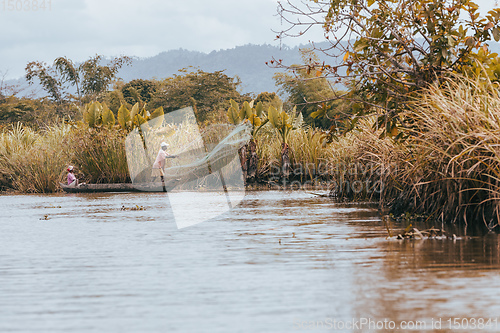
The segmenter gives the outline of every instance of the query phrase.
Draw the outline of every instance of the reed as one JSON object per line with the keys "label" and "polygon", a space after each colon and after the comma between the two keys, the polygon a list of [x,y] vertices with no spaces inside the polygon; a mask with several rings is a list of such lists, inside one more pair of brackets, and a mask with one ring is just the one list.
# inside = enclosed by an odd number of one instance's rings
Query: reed
{"label": "reed", "polygon": [[[290,178],[291,181],[296,180],[302,182],[316,182],[327,179],[331,176],[329,165],[334,153],[330,145],[324,145],[322,132],[301,123],[295,130],[291,131],[288,138],[288,142],[290,149],[290,165],[291,163]],[[259,132],[256,137],[257,147],[257,153],[259,157],[259,162],[257,174],[259,178],[264,178],[276,180],[281,176],[280,163],[282,146],[279,136],[271,126],[265,125]]]}
{"label": "reed", "polygon": [[46,128],[42,131],[35,131],[18,123],[0,135],[0,185],[4,190],[9,188],[28,193],[46,193],[55,192],[58,187],[58,183],[62,178],[66,164],[69,158],[69,151],[60,146],[62,141],[63,143],[70,134],[70,126],[62,124]]}
{"label": "reed", "polygon": [[408,144],[412,153],[403,161],[407,166],[400,176],[406,188],[398,197],[398,201],[417,212],[423,212],[444,221],[469,223],[481,221],[489,229],[496,228],[500,217],[500,100],[498,84],[482,80],[455,76],[440,85],[434,84],[428,88],[414,104],[413,110],[405,115],[415,123],[409,131],[410,137]]}
{"label": "reed", "polygon": [[[399,214],[404,212],[427,215],[429,219],[450,223],[481,224],[490,230],[497,228],[500,215],[500,101],[498,85],[488,81],[455,76],[441,84],[430,85],[413,103],[412,110],[403,115],[411,127],[404,130],[408,137],[401,141],[379,138],[380,132],[371,128],[372,120],[362,121],[357,132],[347,135],[331,145],[334,152],[331,162],[342,166],[333,178],[340,185],[333,188],[332,193],[340,198],[352,200],[378,200],[381,205],[390,207],[393,213]],[[368,184],[353,192],[355,182]]]}
{"label": "reed", "polygon": [[86,126],[75,128],[67,145],[71,147],[72,159],[72,163],[76,166],[78,171],[82,176],[80,180],[90,183],[113,183],[130,182],[130,178],[128,168],[125,150],[125,140],[126,134],[122,131],[116,128],[107,129],[101,128],[90,128]]}

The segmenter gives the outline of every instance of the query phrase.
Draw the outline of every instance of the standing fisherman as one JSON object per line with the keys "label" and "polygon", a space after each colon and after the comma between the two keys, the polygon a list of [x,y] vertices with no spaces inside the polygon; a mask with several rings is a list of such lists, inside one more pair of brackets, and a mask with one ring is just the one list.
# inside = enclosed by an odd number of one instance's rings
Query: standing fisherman
{"label": "standing fisherman", "polygon": [[162,142],[160,145],[161,147],[152,168],[152,177],[155,178],[159,176],[162,182],[163,189],[164,193],[166,190],[164,178],[164,174],[165,162],[166,158],[174,158],[178,157],[175,155],[171,155],[168,153],[166,151],[169,146],[166,142]]}

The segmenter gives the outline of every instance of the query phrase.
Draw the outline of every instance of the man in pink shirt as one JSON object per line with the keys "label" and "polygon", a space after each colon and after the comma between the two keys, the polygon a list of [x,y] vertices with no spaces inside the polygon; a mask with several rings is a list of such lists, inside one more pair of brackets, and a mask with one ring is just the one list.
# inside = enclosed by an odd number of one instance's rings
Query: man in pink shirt
{"label": "man in pink shirt", "polygon": [[153,179],[159,176],[162,182],[164,191],[166,191],[165,189],[164,178],[164,173],[163,171],[165,167],[165,162],[166,158],[174,158],[178,157],[175,155],[171,155],[168,153],[166,151],[169,146],[166,142],[162,142],[160,146],[162,147],[159,151],[155,161],[153,164],[152,169],[152,175]]}

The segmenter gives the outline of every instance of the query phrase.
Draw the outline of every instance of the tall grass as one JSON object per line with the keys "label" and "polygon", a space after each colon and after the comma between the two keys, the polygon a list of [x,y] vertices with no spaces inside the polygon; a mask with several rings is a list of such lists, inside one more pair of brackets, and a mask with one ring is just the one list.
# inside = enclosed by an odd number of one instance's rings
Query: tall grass
{"label": "tall grass", "polygon": [[120,130],[115,128],[110,129],[98,128],[89,128],[85,126],[80,126],[74,130],[67,144],[71,150],[72,161],[81,175],[80,181],[84,181],[90,183],[114,183],[129,182],[130,180],[125,150],[125,140],[126,134]]}
{"label": "tall grass", "polygon": [[[407,212],[426,215],[430,218],[450,223],[483,224],[489,229],[497,228],[500,217],[500,101],[498,84],[462,77],[454,77],[440,85],[436,84],[430,86],[414,101],[412,110],[403,116],[412,126],[406,129],[407,139],[400,141],[379,138],[380,131],[371,128],[372,120],[362,121],[358,132],[347,135],[332,145],[334,152],[332,162],[344,165],[345,169],[334,178],[340,185],[334,189],[333,194],[352,200],[376,199],[396,213]],[[353,191],[352,184],[357,181],[369,184],[361,191]]]}
{"label": "tall grass", "polygon": [[0,134],[0,186],[4,189],[11,188],[22,192],[33,193],[44,193],[55,192],[58,186],[58,182],[64,173],[65,166],[68,162],[69,158],[68,150],[61,146],[61,142],[64,142],[70,133],[70,129],[68,125],[58,125],[47,128],[43,131],[37,132],[18,123],[17,125],[12,125],[11,129]]}
{"label": "tall grass", "polygon": [[412,154],[403,161],[408,165],[400,177],[406,189],[398,197],[399,202],[418,212],[423,212],[450,222],[468,222],[481,220],[490,230],[497,226],[500,219],[500,107],[499,85],[490,82],[456,76],[440,86],[436,84],[429,87],[415,103],[413,111],[405,115],[416,123],[409,131],[411,135],[409,142]]}
{"label": "tall grass", "polygon": [[[290,149],[290,161],[291,167],[290,180],[318,182],[322,180],[327,179],[331,176],[328,169],[329,165],[334,153],[329,146],[323,145],[322,132],[321,132],[303,124],[296,129],[290,132],[288,142]],[[257,175],[261,178],[275,179],[279,178],[281,174],[280,169],[281,152],[282,148],[280,138],[274,129],[270,126],[266,126],[258,132],[256,139],[259,161]]]}
{"label": "tall grass", "polygon": [[0,190],[11,189],[27,193],[47,193],[59,191],[59,182],[64,182],[67,165],[74,165],[80,180],[90,182],[124,182],[129,180],[128,168],[124,148],[124,134],[117,129],[105,130],[91,129],[85,126],[75,127],[67,124],[63,124],[47,127],[43,130],[36,131],[19,123],[0,133]]}
{"label": "tall grass", "polygon": [[[289,181],[316,182],[329,181],[333,195],[341,199],[356,200],[376,200],[396,213],[407,212],[426,215],[430,218],[452,223],[480,224],[491,230],[497,228],[500,218],[500,88],[494,83],[456,76],[438,85],[431,85],[413,103],[412,110],[401,116],[412,126],[405,129],[406,140],[380,139],[380,131],[371,127],[375,119],[361,120],[359,128],[328,145],[324,145],[322,132],[300,124],[289,135],[291,172]],[[10,188],[24,192],[53,192],[57,190],[58,182],[64,180],[66,165],[74,164],[83,181],[95,183],[130,181],[124,144],[125,134],[117,129],[94,129],[82,126],[57,125],[38,132],[17,123],[0,133],[0,189]],[[260,179],[275,180],[280,179],[281,141],[273,127],[266,125],[258,133],[256,138],[259,161],[257,175]],[[158,146],[161,141],[168,141],[174,154],[202,146],[191,144],[192,138],[200,136],[193,128],[177,126],[173,135],[166,133],[150,138],[152,147]],[[201,131],[206,144],[216,143],[227,131],[215,126],[213,131]],[[148,157],[152,162],[158,152],[153,148]],[[150,166],[145,172],[150,176]],[[175,159],[170,163],[180,163]]]}

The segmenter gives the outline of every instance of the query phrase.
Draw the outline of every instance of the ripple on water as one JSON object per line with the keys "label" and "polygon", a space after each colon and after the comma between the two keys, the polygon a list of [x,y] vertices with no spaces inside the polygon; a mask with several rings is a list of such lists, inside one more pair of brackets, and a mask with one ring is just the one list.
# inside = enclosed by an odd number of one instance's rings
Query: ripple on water
{"label": "ripple on water", "polygon": [[[0,296],[0,331],[93,332],[289,332],[300,327],[301,323],[328,319],[349,320],[362,317],[380,320],[431,320],[438,317],[494,317],[500,313],[499,245],[498,236],[453,240],[397,241],[386,239],[387,231],[374,206],[367,204],[341,204],[303,192],[252,192],[232,211],[212,220],[181,230],[177,230],[165,195],[156,193],[130,193],[90,195],[26,195],[0,196]],[[144,210],[132,210],[138,204]]]}

